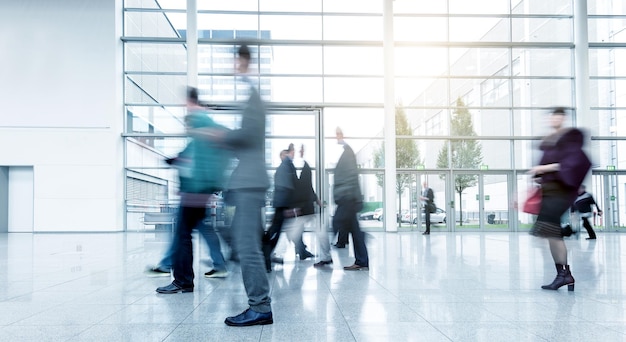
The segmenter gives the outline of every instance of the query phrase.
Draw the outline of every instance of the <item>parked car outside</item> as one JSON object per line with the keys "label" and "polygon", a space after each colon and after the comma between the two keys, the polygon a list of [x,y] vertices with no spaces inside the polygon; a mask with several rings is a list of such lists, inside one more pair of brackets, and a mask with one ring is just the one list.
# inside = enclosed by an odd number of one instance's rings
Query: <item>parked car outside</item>
{"label": "parked car outside", "polygon": [[[382,210],[382,208],[378,208],[381,209],[380,216],[379,214],[378,219],[377,217],[378,221],[383,221],[384,219],[384,214]],[[400,223],[401,216],[397,211],[396,214],[396,222]]]}
{"label": "parked car outside", "polygon": [[[438,207],[435,213],[430,213],[431,224],[442,223],[446,223],[446,212]],[[409,223],[418,224],[417,209],[413,209],[409,212],[404,212],[401,218],[403,223]],[[424,212],[420,207],[421,217],[421,221],[424,222],[425,220],[425,216]]]}
{"label": "parked car outside", "polygon": [[366,212],[362,212],[364,213],[359,214],[359,220],[374,220],[375,211],[368,211]]}
{"label": "parked car outside", "polygon": [[374,215],[372,219],[381,221],[381,219],[383,215],[383,208],[378,208],[374,211]]}
{"label": "parked car outside", "polygon": [[[431,224],[438,223],[446,223],[446,212],[440,208],[437,208],[435,213],[430,213],[430,218]],[[421,219],[423,223],[425,220],[425,214],[422,210],[421,215]],[[413,224],[417,224],[417,215],[415,215],[413,219]]]}

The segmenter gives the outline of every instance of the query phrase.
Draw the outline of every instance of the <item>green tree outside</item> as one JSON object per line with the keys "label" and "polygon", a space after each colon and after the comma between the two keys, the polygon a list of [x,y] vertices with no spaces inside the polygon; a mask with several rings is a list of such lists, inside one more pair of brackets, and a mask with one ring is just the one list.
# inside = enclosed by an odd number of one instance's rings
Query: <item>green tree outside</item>
{"label": "green tree outside", "polygon": [[[482,148],[479,142],[475,140],[451,140],[449,145],[445,143],[438,154],[437,165],[438,168],[448,168],[450,159],[452,169],[478,169],[482,163]],[[476,136],[473,126],[471,114],[460,97],[456,102],[456,107],[453,113],[450,132],[451,136]],[[460,226],[463,226],[462,201],[462,194],[465,189],[476,185],[478,181],[477,175],[456,175],[454,183],[455,190],[459,195]],[[449,147],[451,150],[451,155],[449,152]]]}
{"label": "green tree outside", "polygon": [[[396,169],[414,169],[422,163],[420,152],[414,140],[410,139],[400,139],[396,138]],[[403,108],[398,105],[395,110],[395,128],[396,136],[402,135],[405,136],[412,136],[413,132]],[[410,186],[413,179],[411,174],[398,174],[396,178],[396,192],[398,196],[399,205],[398,209],[401,214],[402,211],[402,195],[405,189]],[[383,143],[374,153],[374,166],[377,168],[383,168],[385,151]],[[384,184],[384,175],[377,175],[377,183],[381,188]]]}

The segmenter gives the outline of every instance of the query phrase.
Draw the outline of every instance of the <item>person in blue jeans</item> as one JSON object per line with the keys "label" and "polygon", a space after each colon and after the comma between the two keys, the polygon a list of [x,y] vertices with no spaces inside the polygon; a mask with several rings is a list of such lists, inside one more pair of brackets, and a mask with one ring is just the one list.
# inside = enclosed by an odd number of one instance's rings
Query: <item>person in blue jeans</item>
{"label": "person in blue jeans", "polygon": [[[207,243],[211,260],[212,258],[213,268],[204,274],[206,278],[223,278],[228,276],[225,259],[221,251],[221,245],[220,240],[213,226],[203,221],[196,228]],[[175,232],[169,247],[161,260],[156,266],[152,266],[147,269],[146,272],[149,276],[155,277],[162,276],[170,276],[173,260],[173,255],[176,249],[176,243],[174,240],[176,237]]]}
{"label": "person in blue jeans", "polygon": [[[204,274],[206,278],[222,278],[228,275],[224,258],[222,253],[220,240],[216,232],[214,227],[208,224],[203,220],[196,228],[208,244],[210,256],[213,262],[213,268]],[[157,265],[147,267],[146,274],[151,277],[170,276],[173,262],[173,255],[176,249],[176,243],[175,239],[176,235],[176,226],[175,224],[172,232],[173,236],[169,246],[163,257]],[[179,176],[181,183],[187,182],[186,178],[191,176],[191,145],[188,145],[184,150],[179,153],[177,157],[167,159],[166,163],[178,170]]]}
{"label": "person in blue jeans", "polygon": [[229,154],[222,145],[204,137],[200,131],[205,128],[226,131],[227,129],[214,122],[208,115],[205,109],[198,104],[198,89],[190,87],[187,96],[187,114],[185,118],[186,127],[190,140],[183,156],[189,161],[186,167],[182,167],[179,171],[180,181],[180,204],[172,246],[173,250],[171,254],[173,276],[174,280],[171,284],[157,288],[156,292],[166,294],[182,292],[194,292],[194,283],[192,236],[193,229],[202,224],[206,216],[207,205],[215,196],[215,192],[223,190],[225,179],[224,174],[229,161]]}

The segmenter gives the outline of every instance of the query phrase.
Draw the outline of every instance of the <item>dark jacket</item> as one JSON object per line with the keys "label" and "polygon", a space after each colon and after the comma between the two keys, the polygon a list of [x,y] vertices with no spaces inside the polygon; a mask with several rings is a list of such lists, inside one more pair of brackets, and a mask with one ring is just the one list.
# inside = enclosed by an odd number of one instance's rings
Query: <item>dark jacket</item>
{"label": "dark jacket", "polygon": [[345,144],[344,146],[344,150],[335,168],[334,175],[334,180],[333,195],[335,203],[339,204],[341,202],[362,202],[362,197],[358,179],[358,171],[355,154],[349,145]]}
{"label": "dark jacket", "polygon": [[583,194],[579,194],[575,201],[573,207],[572,205],[571,212],[579,211],[577,212],[581,213],[592,213],[592,207],[594,204],[600,213],[601,210],[590,193],[586,192],[581,193]]}
{"label": "dark jacket", "polygon": [[239,160],[238,164],[232,173],[228,186],[228,190],[266,190],[270,184],[265,165],[265,141],[266,111],[265,106],[256,88],[248,82],[250,90],[250,96],[242,110],[242,120],[240,129],[231,131],[226,135],[224,142],[233,148],[235,156]]}
{"label": "dark jacket", "polygon": [[294,208],[296,183],[298,181],[295,168],[292,161],[289,157],[285,157],[276,171],[274,177],[274,184],[275,186],[273,204],[273,208]]}
{"label": "dark jacket", "polygon": [[297,183],[295,193],[296,198],[296,202],[295,206],[301,209],[301,215],[310,215],[315,213],[314,204],[317,200],[317,196],[312,186],[312,172],[309,164],[305,161],[301,171],[300,176]]}
{"label": "dark jacket", "polygon": [[560,167],[559,171],[547,173],[540,175],[542,183],[553,182],[558,182],[565,186],[568,190],[572,203],[575,198],[578,190],[591,166],[591,163],[582,149],[584,138],[583,132],[575,128],[565,128],[548,136],[541,142],[540,149],[544,152],[539,164],[544,165],[555,163],[559,163]]}
{"label": "dark jacket", "polygon": [[430,187],[426,189],[426,193],[424,197],[428,198],[425,200],[424,207],[426,211],[431,213],[436,210],[436,206],[434,204],[434,193]]}

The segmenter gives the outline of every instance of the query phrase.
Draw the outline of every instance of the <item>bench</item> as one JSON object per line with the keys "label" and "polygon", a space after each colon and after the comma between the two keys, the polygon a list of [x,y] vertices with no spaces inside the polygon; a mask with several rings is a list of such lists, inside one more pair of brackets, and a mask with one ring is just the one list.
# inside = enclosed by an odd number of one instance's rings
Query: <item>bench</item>
{"label": "bench", "polygon": [[145,212],[143,217],[140,221],[145,225],[154,225],[156,230],[172,229],[176,221],[176,217],[175,213],[161,212]]}

